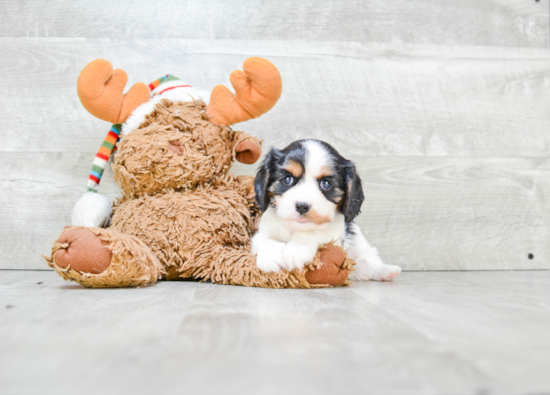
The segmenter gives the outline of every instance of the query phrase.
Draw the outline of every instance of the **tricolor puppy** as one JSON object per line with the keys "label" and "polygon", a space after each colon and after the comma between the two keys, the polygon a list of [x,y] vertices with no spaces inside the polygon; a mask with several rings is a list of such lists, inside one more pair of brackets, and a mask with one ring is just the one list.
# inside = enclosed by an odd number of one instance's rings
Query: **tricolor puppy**
{"label": "tricolor puppy", "polygon": [[360,178],[353,163],[345,159],[330,144],[317,140],[303,140],[294,142],[282,150],[272,149],[261,165],[255,180],[256,202],[263,213],[258,232],[252,237],[252,253],[257,254],[257,266],[265,272],[279,271],[282,267],[289,270],[300,269],[313,260],[319,246],[332,241],[348,249],[348,255],[357,262],[355,273],[359,279],[385,281],[394,279],[401,271],[401,267],[384,264],[378,255],[377,250],[368,243],[357,224],[352,221],[359,214],[364,197]]}

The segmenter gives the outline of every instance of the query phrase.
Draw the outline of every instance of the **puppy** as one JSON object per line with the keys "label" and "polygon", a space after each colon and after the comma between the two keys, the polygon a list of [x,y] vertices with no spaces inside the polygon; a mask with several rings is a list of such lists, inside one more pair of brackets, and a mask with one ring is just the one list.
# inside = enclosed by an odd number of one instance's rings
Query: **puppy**
{"label": "puppy", "polygon": [[330,144],[317,140],[301,140],[292,143],[283,150],[272,149],[262,163],[255,179],[255,199],[262,213],[258,232],[252,237],[252,253],[257,255],[257,267],[266,272],[275,272],[283,268],[288,270],[300,269],[313,260],[319,247],[332,241],[336,244],[347,248],[348,255],[357,262],[355,274],[359,279],[366,280],[388,281],[398,276],[401,271],[401,267],[383,264],[376,249],[370,245],[353,219],[359,214],[364,197],[360,178],[353,163],[345,159]]}

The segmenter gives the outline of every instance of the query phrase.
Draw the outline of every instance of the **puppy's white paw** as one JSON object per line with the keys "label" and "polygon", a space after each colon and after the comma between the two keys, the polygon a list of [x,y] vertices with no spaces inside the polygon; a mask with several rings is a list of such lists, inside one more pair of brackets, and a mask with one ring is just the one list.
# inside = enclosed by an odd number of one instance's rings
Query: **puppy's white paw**
{"label": "puppy's white paw", "polygon": [[277,272],[284,267],[284,250],[285,244],[281,243],[274,242],[272,243],[266,243],[260,248],[258,250],[256,263],[258,268],[263,271],[268,273],[271,272]]}
{"label": "puppy's white paw", "polygon": [[284,262],[285,266],[289,271],[295,269],[302,269],[306,265],[312,261],[315,256],[317,252],[318,247],[315,245],[310,245],[291,241],[286,244],[284,251]]}
{"label": "puppy's white paw", "polygon": [[402,269],[398,266],[393,265],[389,265],[383,264],[385,265],[378,265],[369,270],[363,275],[361,277],[362,280],[387,281],[390,281],[394,279],[401,273]]}

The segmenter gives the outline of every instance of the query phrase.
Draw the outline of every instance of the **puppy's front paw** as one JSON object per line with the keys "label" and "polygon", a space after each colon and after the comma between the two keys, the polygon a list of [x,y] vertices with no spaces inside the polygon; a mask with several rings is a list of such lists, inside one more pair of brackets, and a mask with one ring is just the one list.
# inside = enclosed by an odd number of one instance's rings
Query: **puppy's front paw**
{"label": "puppy's front paw", "polygon": [[285,266],[289,271],[295,269],[301,269],[313,260],[317,252],[318,247],[315,245],[311,245],[290,241],[286,246],[284,250],[284,262]]}
{"label": "puppy's front paw", "polygon": [[271,272],[277,272],[284,267],[284,243],[267,243],[262,246],[258,251],[256,263],[257,267],[261,270],[268,273]]}
{"label": "puppy's front paw", "polygon": [[386,281],[390,281],[394,279],[401,273],[402,269],[398,266],[393,265],[389,265],[383,264],[385,265],[379,265],[369,270],[366,274],[366,278],[362,278],[363,280]]}

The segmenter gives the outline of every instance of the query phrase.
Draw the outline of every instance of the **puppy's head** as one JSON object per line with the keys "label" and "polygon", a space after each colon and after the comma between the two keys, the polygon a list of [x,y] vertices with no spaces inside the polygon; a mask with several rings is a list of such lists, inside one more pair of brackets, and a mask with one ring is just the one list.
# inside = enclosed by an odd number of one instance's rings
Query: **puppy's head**
{"label": "puppy's head", "polygon": [[364,198],[361,181],[352,162],[344,158],[329,144],[316,140],[301,140],[293,143],[282,150],[272,149],[262,163],[255,179],[256,202],[263,213],[271,205],[281,219],[287,220],[292,227],[299,230],[309,230],[314,229],[333,220],[337,212],[344,214],[346,223],[352,220],[360,213],[360,208]]}

